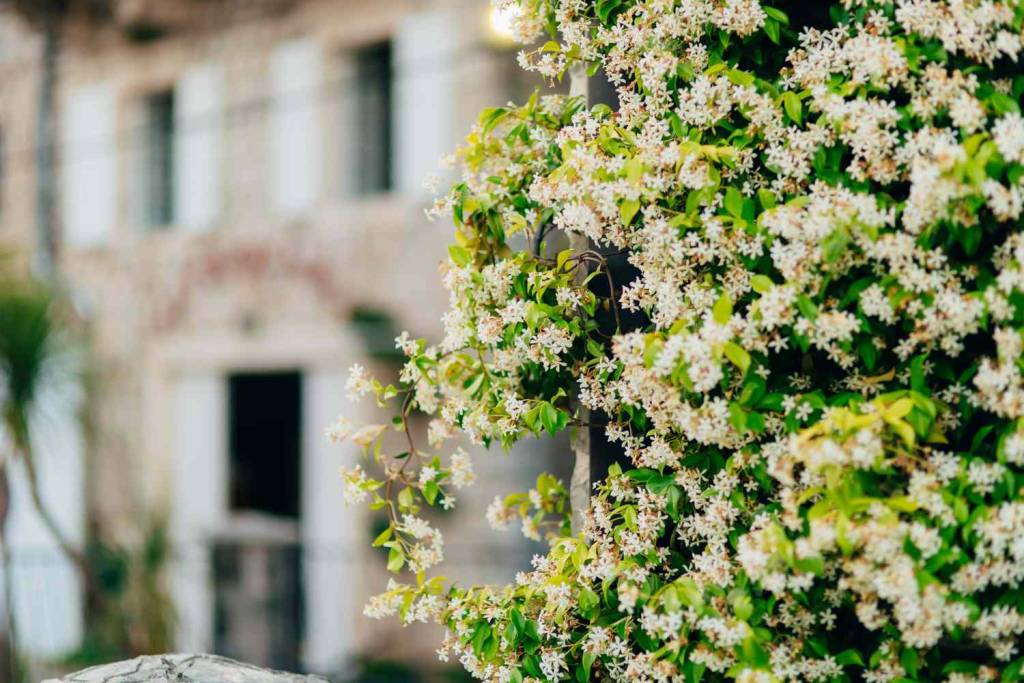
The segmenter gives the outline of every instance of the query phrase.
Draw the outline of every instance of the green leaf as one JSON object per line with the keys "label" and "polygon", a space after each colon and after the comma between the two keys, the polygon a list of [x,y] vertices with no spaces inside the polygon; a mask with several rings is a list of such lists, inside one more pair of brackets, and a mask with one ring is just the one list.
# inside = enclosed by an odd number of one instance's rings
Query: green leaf
{"label": "green leaf", "polygon": [[485,134],[490,133],[497,124],[509,113],[508,109],[501,107],[492,107],[484,110],[481,114],[479,119]]}
{"label": "green leaf", "polygon": [[732,602],[733,611],[737,619],[742,621],[746,621],[753,615],[753,604],[750,597],[746,593],[742,593],[735,596]]}
{"label": "green leaf", "polygon": [[917,678],[918,675],[919,659],[917,651],[911,648],[904,648],[900,657],[900,663],[911,678]]}
{"label": "green leaf", "polygon": [[915,408],[906,416],[906,420],[913,428],[918,437],[926,439],[931,432],[932,418],[922,411]]}
{"label": "green leaf", "polygon": [[614,19],[615,13],[622,3],[622,0],[597,0],[595,8],[595,14],[602,24],[607,26],[611,24]]}
{"label": "green leaf", "polygon": [[683,665],[684,669],[686,683],[700,683],[703,677],[707,665],[702,663],[698,663],[692,660],[687,659]]}
{"label": "green leaf", "polygon": [[400,547],[392,547],[389,552],[387,566],[388,571],[395,573],[400,571],[405,561],[404,553]]}
{"label": "green leaf", "polygon": [[1010,113],[1020,114],[1020,107],[1017,101],[1010,96],[998,91],[989,96],[989,100],[993,109],[997,115],[1002,115]]}
{"label": "green leaf", "polygon": [[556,270],[561,271],[569,259],[572,255],[573,251],[572,249],[565,249],[558,253],[556,260]]}
{"label": "green leaf", "polygon": [[757,196],[759,201],[764,210],[768,210],[772,209],[777,205],[777,201],[774,195],[770,190],[764,188],[758,189]]}
{"label": "green leaf", "polygon": [[545,677],[539,666],[539,660],[535,654],[529,654],[523,660],[523,667],[530,676],[539,679],[544,679]]}
{"label": "green leaf", "polygon": [[878,357],[878,350],[873,340],[867,336],[859,340],[857,346],[858,353],[865,364],[866,368],[870,371],[874,371]]}
{"label": "green leaf", "polygon": [[745,374],[750,366],[751,362],[751,358],[748,352],[739,345],[732,341],[724,343],[724,352],[727,358]]}
{"label": "green leaf", "polygon": [[783,25],[789,26],[789,18],[785,12],[774,7],[766,6],[763,9],[764,13],[770,18],[778,22]]}
{"label": "green leaf", "polygon": [[460,207],[463,218],[467,218],[480,209],[481,205],[479,200],[474,196],[466,196]]}
{"label": "green leaf", "polygon": [[916,440],[916,434],[912,426],[908,423],[902,420],[894,420],[889,423],[890,426],[904,442],[907,447],[913,447]]}
{"label": "green leaf", "polygon": [[753,85],[755,81],[755,76],[748,72],[737,69],[730,69],[726,74],[729,80],[736,85],[743,87],[747,87]]}
{"label": "green leaf", "polygon": [[744,410],[740,404],[731,401],[729,405],[730,417],[730,423],[738,432],[742,433],[746,431],[747,425],[748,413]]}
{"label": "green leaf", "polygon": [[540,422],[544,429],[546,429],[551,436],[565,428],[568,423],[569,415],[566,411],[557,408],[549,402],[544,402],[539,405],[540,410],[539,414]]}
{"label": "green leaf", "polygon": [[518,630],[513,622],[509,621],[506,626],[503,633],[504,638],[511,644],[515,644],[518,638],[519,633]]}
{"label": "green leaf", "polygon": [[485,646],[486,641],[491,637],[491,629],[485,621],[478,621],[473,633],[471,641],[473,648],[478,654],[482,654]]}
{"label": "green leaf", "polygon": [[861,667],[865,666],[864,662],[860,654],[857,650],[851,648],[839,653],[835,658],[837,663],[843,666],[848,666],[855,665]]}
{"label": "green leaf", "polygon": [[924,366],[927,356],[925,355],[918,355],[911,361],[911,388],[919,392],[924,392],[927,390]]}
{"label": "green leaf", "polygon": [[624,226],[629,226],[638,212],[640,207],[640,203],[639,200],[633,199],[624,199],[620,204],[620,217]]}
{"label": "green leaf", "polygon": [[526,624],[526,620],[518,609],[512,609],[510,613],[510,617],[512,624],[516,627],[517,631],[521,633],[525,632]]}
{"label": "green leaf", "polygon": [[582,612],[586,613],[590,612],[591,609],[599,604],[599,598],[595,592],[587,587],[584,587],[580,589],[578,601],[579,607]]}
{"label": "green leaf", "polygon": [[766,384],[764,380],[756,376],[747,377],[744,382],[743,389],[740,395],[739,401],[744,407],[749,407],[757,404],[765,394],[766,390]]}
{"label": "green leaf", "polygon": [[812,322],[816,320],[818,316],[818,309],[814,302],[806,295],[802,294],[797,297],[797,306],[803,316]]}
{"label": "green leaf", "polygon": [[790,91],[783,92],[783,103],[786,113],[792,121],[798,124],[802,123],[802,102],[799,96],[795,93]]}
{"label": "green leaf", "polygon": [[767,276],[760,274],[758,274],[751,277],[751,286],[754,291],[760,294],[764,294],[771,290],[774,286],[773,281]]}
{"label": "green leaf", "polygon": [[588,652],[583,654],[581,662],[582,666],[581,669],[583,673],[583,681],[589,681],[592,666],[596,658],[596,654]]}
{"label": "green leaf", "polygon": [[1024,670],[1024,657],[1021,657],[1013,662],[1002,671],[1002,679],[1003,683],[1016,683],[1022,679],[1022,670]]}
{"label": "green leaf", "polygon": [[964,227],[961,231],[960,241],[964,249],[968,256],[974,256],[980,244],[982,236],[982,232],[981,228],[977,226],[971,227]]}
{"label": "green leaf", "polygon": [[916,511],[920,507],[910,496],[893,496],[885,500],[886,504],[891,508],[900,512],[911,513]]}
{"label": "green leaf", "polygon": [[731,318],[733,311],[733,304],[728,294],[724,292],[714,305],[712,313],[714,321],[722,326],[727,323]]}
{"label": "green leaf", "polygon": [[433,505],[439,494],[440,490],[435,481],[431,480],[426,483],[423,488],[423,495],[428,504]]}
{"label": "green leaf", "polygon": [[455,245],[448,246],[448,252],[452,262],[461,267],[465,267],[471,263],[473,259],[472,254],[468,248]]}
{"label": "green leaf", "polygon": [[730,186],[726,190],[724,202],[724,207],[729,214],[735,218],[742,217],[744,199],[742,194],[737,188]]}
{"label": "green leaf", "polygon": [[375,538],[372,544],[372,547],[380,547],[389,540],[392,534],[393,530],[391,526],[389,526]]}

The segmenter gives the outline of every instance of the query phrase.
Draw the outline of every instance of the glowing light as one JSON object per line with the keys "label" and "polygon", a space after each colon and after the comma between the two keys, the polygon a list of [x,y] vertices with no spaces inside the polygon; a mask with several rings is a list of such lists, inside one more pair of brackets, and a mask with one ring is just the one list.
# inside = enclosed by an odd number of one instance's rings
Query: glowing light
{"label": "glowing light", "polygon": [[492,38],[495,42],[508,45],[515,42],[515,34],[513,30],[513,24],[520,10],[517,5],[507,5],[503,7],[494,6],[490,9],[489,18],[489,27]]}

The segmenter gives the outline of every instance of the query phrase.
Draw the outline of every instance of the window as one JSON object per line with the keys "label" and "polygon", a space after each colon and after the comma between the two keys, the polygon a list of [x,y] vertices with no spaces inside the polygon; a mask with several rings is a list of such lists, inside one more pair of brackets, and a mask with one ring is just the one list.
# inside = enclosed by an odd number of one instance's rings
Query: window
{"label": "window", "polygon": [[173,91],[169,90],[150,95],[145,99],[144,162],[144,220],[147,227],[164,227],[174,222],[174,148],[175,102]]}
{"label": "window", "polygon": [[354,175],[354,186],[358,194],[364,195],[389,191],[393,187],[392,156],[392,49],[389,41],[359,49],[354,53],[355,85],[354,129],[351,135],[351,143],[354,148],[353,166],[351,170]]}
{"label": "window", "polygon": [[229,454],[230,508],[234,511],[258,512],[279,517],[297,519],[300,513],[301,401],[301,375],[297,372],[233,374],[229,378]]}

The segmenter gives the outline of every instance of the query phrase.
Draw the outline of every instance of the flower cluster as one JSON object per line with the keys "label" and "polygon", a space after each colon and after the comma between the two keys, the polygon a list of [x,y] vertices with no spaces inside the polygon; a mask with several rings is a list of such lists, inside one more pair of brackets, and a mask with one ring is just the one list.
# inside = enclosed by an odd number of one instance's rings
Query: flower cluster
{"label": "flower cluster", "polygon": [[[535,97],[523,106],[487,110],[459,153],[464,177],[432,210],[452,216],[458,232],[442,274],[452,299],[438,346],[402,337],[397,342],[408,357],[399,388],[382,386],[356,370],[350,390],[403,401],[399,430],[413,408],[439,416],[432,434],[506,445],[526,436],[592,427],[586,414],[607,416],[603,434],[622,454],[596,488],[576,535],[569,530],[565,488],[542,476],[535,491],[496,499],[487,516],[499,528],[518,518],[527,537],[548,540],[551,548],[509,587],[448,587],[422,573],[440,559],[440,534],[417,516],[422,505],[447,504],[451,488],[469,482],[460,458],[429,455],[413,447],[391,458],[380,453],[377,427],[334,429],[373,447],[386,475],[378,481],[359,469],[345,474],[347,496],[388,510],[392,523],[376,543],[390,548],[392,569],[412,568],[416,582],[393,584],[367,608],[375,616],[398,612],[407,621],[435,618],[449,628],[441,652],[486,681],[562,680],[803,682],[824,681],[1015,681],[1024,676],[1024,238],[1017,227],[1024,211],[1024,74],[1020,69],[1024,5],[1016,0],[845,0],[833,3],[827,20],[813,4],[776,0],[498,0],[517,12],[516,31],[527,42],[547,32],[552,40],[519,55],[522,65],[557,80],[578,64],[603,73],[617,88],[618,106],[587,106],[575,97]],[[629,259],[629,281],[616,282],[616,257]],[[584,238],[590,249],[565,249]]]}

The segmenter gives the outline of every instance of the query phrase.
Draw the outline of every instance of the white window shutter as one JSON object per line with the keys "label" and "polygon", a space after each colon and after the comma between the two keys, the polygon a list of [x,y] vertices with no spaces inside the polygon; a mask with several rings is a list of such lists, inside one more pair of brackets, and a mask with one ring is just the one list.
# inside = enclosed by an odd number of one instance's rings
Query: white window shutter
{"label": "white window shutter", "polygon": [[204,231],[210,228],[221,215],[223,191],[222,145],[223,141],[223,70],[217,64],[201,64],[190,68],[178,81],[175,91],[176,120],[175,124],[174,213],[178,222],[188,231]]}
{"label": "white window shutter", "polygon": [[455,134],[455,69],[459,59],[460,39],[459,33],[460,17],[452,9],[415,13],[404,20],[397,31],[394,44],[395,94],[395,173],[397,190],[415,196],[424,194],[423,182],[428,176],[437,172],[441,158],[453,151],[456,143]]}
{"label": "white window shutter", "polygon": [[62,174],[61,208],[65,242],[71,246],[86,247],[106,244],[116,221],[117,194],[116,159],[117,149],[116,108],[114,90],[109,84],[96,84],[75,89],[67,97],[61,114]]}
{"label": "white window shutter", "polygon": [[173,405],[174,437],[172,466],[170,530],[175,547],[179,549],[179,571],[170,572],[171,588],[177,612],[177,629],[176,646],[184,651],[208,651],[214,643],[212,568],[210,564],[209,543],[213,534],[223,527],[228,517],[228,462],[226,424],[227,397],[225,380],[217,374],[187,373],[178,377],[174,387]]}
{"label": "white window shutter", "polygon": [[287,216],[298,216],[312,209],[319,197],[322,173],[321,112],[322,65],[319,45],[313,39],[298,39],[280,45],[273,52],[270,62],[270,88],[272,99],[269,127],[270,193],[273,210]]}
{"label": "white window shutter", "polygon": [[[330,423],[337,415],[350,410],[351,403],[346,408],[343,389],[345,382],[344,373],[331,370],[314,370],[303,378],[303,402],[302,517],[302,536],[307,548],[350,548],[359,543],[368,522],[364,512],[346,506],[337,492],[336,473],[338,466],[352,467],[361,460],[361,451],[353,444],[328,444],[321,436],[323,424]],[[357,654],[358,636],[350,626],[360,616],[361,601],[351,587],[359,578],[359,565],[346,556],[333,553],[310,553],[304,562],[306,635],[304,664],[313,670],[334,670]],[[357,357],[361,350],[356,339],[346,339],[345,352]]]}

